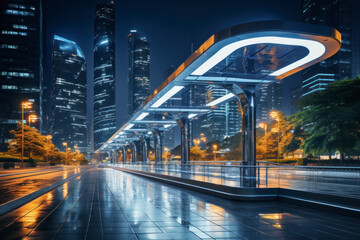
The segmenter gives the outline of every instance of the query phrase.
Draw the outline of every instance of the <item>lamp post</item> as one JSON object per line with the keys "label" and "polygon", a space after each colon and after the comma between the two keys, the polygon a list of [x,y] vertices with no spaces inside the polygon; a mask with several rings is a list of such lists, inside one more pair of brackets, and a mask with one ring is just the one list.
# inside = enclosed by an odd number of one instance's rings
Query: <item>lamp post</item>
{"label": "lamp post", "polygon": [[24,154],[24,109],[31,109],[32,107],[32,102],[26,101],[25,101],[21,103],[22,111],[22,122],[21,124],[22,128],[22,132],[21,149],[21,167],[24,167],[24,158],[23,160]]}
{"label": "lamp post", "polygon": [[[267,123],[261,122],[259,125],[259,127],[264,129],[265,133],[264,135],[265,137],[265,141],[266,139],[267,127]],[[265,151],[264,157],[266,160],[267,146],[268,145],[267,142],[266,140]]]}
{"label": "lamp post", "polygon": [[66,157],[64,165],[66,164],[67,160],[67,153],[68,147],[66,146],[68,146],[67,142],[63,142],[63,146],[65,146],[65,148],[66,152],[65,150]]}
{"label": "lamp post", "polygon": [[270,113],[270,117],[278,122],[278,163],[279,165],[280,151],[280,116],[279,112],[274,110],[275,111],[271,111]]}
{"label": "lamp post", "polygon": [[38,119],[37,115],[33,114],[31,114],[31,116],[30,114],[28,118],[29,126],[30,128],[31,126],[31,122],[33,122],[33,123]]}
{"label": "lamp post", "polygon": [[216,161],[216,155],[217,145],[215,144],[213,144],[212,147],[214,155],[214,161]]}

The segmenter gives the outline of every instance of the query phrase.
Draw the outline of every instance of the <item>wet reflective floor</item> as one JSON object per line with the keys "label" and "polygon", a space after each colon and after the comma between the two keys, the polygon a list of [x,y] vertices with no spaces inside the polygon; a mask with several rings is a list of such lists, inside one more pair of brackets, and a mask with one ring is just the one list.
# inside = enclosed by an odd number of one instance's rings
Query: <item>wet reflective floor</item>
{"label": "wet reflective floor", "polygon": [[[259,167],[257,178],[257,188],[281,188],[326,194],[360,199],[360,174],[358,169],[347,169],[340,171],[331,171],[331,169],[314,169],[298,168],[300,169],[282,167],[278,168],[274,167],[268,169]],[[237,187],[242,187],[240,175],[240,170],[238,166],[233,167],[229,166],[209,165],[190,165],[192,168],[183,170],[180,165],[173,164],[163,165],[165,168],[146,165],[116,164],[115,167],[125,168],[160,174],[206,182],[221,185]]]}
{"label": "wet reflective floor", "polygon": [[240,202],[230,201],[174,187],[112,169],[93,169],[73,180],[14,211],[0,217],[0,233],[1,239],[112,239],[284,239],[360,239],[360,219],[330,213],[280,202]]}
{"label": "wet reflective floor", "polygon": [[87,166],[61,166],[63,167],[43,168],[36,168],[23,170],[23,169],[7,171],[1,171],[0,178],[0,205],[12,200],[19,198],[41,189],[45,187],[50,186],[60,181],[70,177],[78,173],[83,170],[89,167]]}

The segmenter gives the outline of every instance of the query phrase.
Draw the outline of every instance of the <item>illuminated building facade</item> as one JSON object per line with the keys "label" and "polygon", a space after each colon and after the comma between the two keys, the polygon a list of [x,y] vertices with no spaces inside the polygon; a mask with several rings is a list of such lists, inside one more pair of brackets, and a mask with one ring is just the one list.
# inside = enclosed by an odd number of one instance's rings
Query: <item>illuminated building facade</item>
{"label": "illuminated building facade", "polygon": [[334,81],[343,79],[352,76],[352,50],[353,18],[352,14],[353,10],[353,4],[358,1],[346,0],[304,0],[302,6],[302,14],[303,22],[313,24],[330,26],[337,29],[341,34],[342,41],[341,42],[341,48],[337,54],[307,69],[302,72],[302,98],[314,92],[325,89],[328,84]]}
{"label": "illuminated building facade", "polygon": [[116,118],[115,95],[115,25],[115,14],[114,3],[112,2],[109,4],[98,3],[96,7],[94,29],[94,133],[94,148],[97,149],[116,131]]}
{"label": "illuminated building facade", "polygon": [[139,35],[136,30],[132,30],[128,36],[129,67],[128,83],[129,89],[128,114],[131,115],[143,102],[150,94],[150,45],[146,38]]}
{"label": "illuminated building facade", "polygon": [[[230,137],[239,132],[241,127],[241,122],[238,111],[238,105],[237,100],[232,100],[211,110],[206,113],[206,117],[201,117],[199,118],[201,126],[201,133],[204,133],[206,137],[208,142],[216,141],[220,141],[228,137]],[[230,93],[229,91],[223,88],[214,85],[210,85],[206,87],[206,102],[210,102],[214,100],[222,97]],[[198,134],[196,134],[198,139]]]}
{"label": "illuminated building facade", "polygon": [[25,111],[25,120],[29,112],[38,116],[41,119],[32,125],[40,130],[42,113],[41,108],[41,92],[43,64],[43,45],[42,6],[43,2],[39,0],[18,1],[12,0],[2,0],[0,3],[0,94],[0,151],[7,151],[7,143],[12,137],[9,131],[16,128],[17,121],[21,122],[21,102],[26,100],[33,102],[33,108],[29,111]]}
{"label": "illuminated building facade", "polygon": [[62,143],[67,142],[68,146],[71,147],[78,146],[80,150],[84,150],[87,146],[86,102],[86,63],[84,55],[79,46],[74,42],[55,35],[53,43],[52,66],[52,81],[51,104],[50,131],[53,142],[59,149],[63,148]]}
{"label": "illuminated building facade", "polygon": [[271,117],[269,116],[269,112],[274,111],[272,110],[278,111],[282,111],[282,84],[280,81],[271,84],[262,88],[257,92],[256,97],[257,110],[256,114],[257,120],[257,126],[260,122],[264,122],[268,123],[272,121]]}

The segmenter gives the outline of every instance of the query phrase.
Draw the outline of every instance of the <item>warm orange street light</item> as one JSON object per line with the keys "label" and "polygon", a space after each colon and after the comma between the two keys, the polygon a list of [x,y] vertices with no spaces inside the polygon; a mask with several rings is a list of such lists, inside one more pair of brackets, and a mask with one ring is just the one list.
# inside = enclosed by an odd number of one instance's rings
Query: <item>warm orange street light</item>
{"label": "warm orange street light", "polygon": [[38,118],[38,116],[34,114],[30,114],[28,118],[29,126],[31,126],[31,122],[34,123]]}
{"label": "warm orange street light", "polygon": [[21,167],[24,167],[23,154],[24,156],[24,109],[31,109],[33,103],[29,101],[24,101],[21,103],[22,113],[22,120],[21,124],[22,128],[22,142],[21,146],[22,150],[21,159]]}
{"label": "warm orange street light", "polygon": [[212,147],[214,155],[214,161],[216,161],[216,151],[218,147],[216,144],[213,144]]}

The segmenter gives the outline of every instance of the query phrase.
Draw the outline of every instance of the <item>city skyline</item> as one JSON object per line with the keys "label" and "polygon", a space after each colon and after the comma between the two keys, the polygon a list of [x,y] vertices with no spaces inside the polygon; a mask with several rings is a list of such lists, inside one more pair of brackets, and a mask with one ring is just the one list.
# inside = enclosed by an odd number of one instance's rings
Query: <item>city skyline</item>
{"label": "city skyline", "polygon": [[[112,105],[116,105],[116,114],[114,111],[111,115],[113,116],[112,119],[116,118],[116,123],[112,120],[108,121],[111,122],[112,126],[110,126],[111,131],[109,131],[109,134],[103,139],[107,139],[110,135],[111,137],[111,132],[113,132],[122,125],[119,124],[130,114],[126,114],[126,112],[131,112],[131,110],[124,109],[124,105],[126,105],[126,102],[130,105],[130,101],[126,100],[126,101],[119,101],[119,97],[123,98],[126,95],[132,91],[130,91],[124,92],[125,87],[124,89],[125,82],[123,81],[123,77],[115,77],[119,71],[118,69],[120,64],[121,68],[125,64],[121,64],[121,60],[124,56],[128,58],[129,58],[130,54],[121,54],[122,57],[120,58],[115,57],[115,54],[117,57],[119,51],[115,51],[113,46],[108,49],[112,49],[109,54],[113,56],[112,58],[111,56],[112,61],[111,66],[112,64],[112,68],[116,69],[116,72],[114,69],[113,72],[109,76],[113,76],[111,81],[112,83],[113,81],[111,89],[112,87],[114,89],[110,95],[114,94],[114,104],[110,104]],[[291,80],[294,80],[291,85],[285,83],[288,81],[290,81],[290,79],[286,79],[284,82],[285,87],[282,89],[285,89],[281,97],[285,103],[285,108],[279,110],[285,110],[285,112],[289,113],[290,111],[289,112],[290,105],[288,100],[292,98],[288,97],[291,95],[289,86],[294,86],[295,82],[299,82],[300,77],[295,75]],[[90,91],[92,90],[88,90],[88,108],[88,114],[87,118],[89,123],[92,122],[90,117],[89,119],[89,115],[92,111],[92,103],[94,99],[93,100],[92,94],[89,94],[89,92]],[[115,43],[113,44],[122,48],[124,47],[123,44],[117,44],[116,39],[120,36],[124,35],[125,34],[118,33],[115,31],[115,27],[114,25],[113,41],[109,41],[109,44]],[[161,83],[164,79],[163,77],[159,78],[155,78],[152,82],[151,80],[151,88],[150,92]],[[196,41],[196,37],[193,36],[194,40],[193,38],[189,43],[190,43],[187,47],[190,49],[189,52],[194,51],[197,47]],[[107,43],[104,39],[99,38],[98,40],[99,41],[94,43],[95,49],[106,42]],[[104,3],[98,4],[105,6],[109,4],[114,6],[114,10],[115,8],[117,7],[115,6],[120,4],[116,2],[110,4],[110,1],[103,1]],[[44,85],[44,89],[48,88],[49,82],[47,79]],[[51,16],[50,12],[46,12],[45,16]],[[150,42],[152,35],[150,35],[148,40],[145,42]],[[124,75],[124,71],[120,71],[120,75]],[[115,18],[119,15],[115,14],[114,15],[114,20],[115,22]],[[45,98],[44,97],[43,101],[45,105],[45,103],[47,99]],[[153,50],[151,55],[156,54],[154,55],[158,54],[157,52],[153,53]],[[47,36],[51,31],[46,31]],[[99,143],[98,145],[94,147],[96,150],[100,143]],[[287,97],[283,97],[283,95],[290,95]],[[186,32],[187,31],[191,32],[192,30],[187,29]],[[145,94],[142,95],[144,95],[143,99],[147,98],[146,97]],[[95,104],[100,101],[96,101],[98,100],[94,101]],[[154,61],[151,62],[155,62],[155,65],[159,63]],[[92,88],[88,86],[88,89],[93,89]],[[53,4],[55,4],[50,2],[49,5]],[[300,7],[301,10],[301,4],[298,4]],[[258,17],[259,20],[263,17]],[[90,57],[90,63],[92,58],[93,57]],[[48,69],[47,73],[51,72]],[[157,69],[156,74],[159,74]],[[93,138],[96,139],[100,139],[97,137]],[[143,36],[145,34],[139,33]],[[96,94],[94,94],[95,99],[96,98]],[[164,38],[167,35],[163,35]],[[130,64],[130,61],[128,61],[128,64]],[[151,75],[153,71],[150,71]],[[193,34],[191,35],[197,35],[195,34],[191,33]],[[174,70],[175,68],[176,70],[176,64],[175,66]],[[90,74],[88,70],[88,75]],[[142,25],[141,23],[138,25]],[[111,51],[113,51],[113,53],[111,53]],[[178,59],[175,61],[179,61]],[[286,111],[286,107],[288,108]],[[285,17],[286,18],[290,16]],[[88,84],[91,85],[91,83]],[[96,129],[93,130],[96,131]],[[299,0],[298,3],[300,2]],[[152,63],[151,66],[153,65]],[[95,67],[97,70],[96,66]],[[125,107],[128,108],[130,107]]]}

